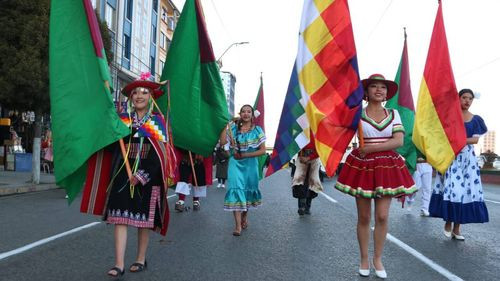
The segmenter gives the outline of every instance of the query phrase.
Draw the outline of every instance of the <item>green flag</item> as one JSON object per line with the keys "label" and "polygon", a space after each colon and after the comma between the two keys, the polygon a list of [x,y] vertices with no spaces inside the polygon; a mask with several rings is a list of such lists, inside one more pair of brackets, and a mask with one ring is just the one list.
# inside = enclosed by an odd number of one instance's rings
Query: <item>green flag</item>
{"label": "green flag", "polygon": [[406,35],[405,31],[405,36],[403,52],[395,80],[399,87],[396,95],[387,101],[386,106],[388,108],[392,108],[398,110],[405,130],[404,142],[403,146],[397,149],[397,152],[405,158],[406,165],[412,175],[416,168],[417,151],[415,146],[412,141],[413,130],[415,114],[415,109],[411,89],[408,58]]}
{"label": "green flag", "polygon": [[110,75],[96,17],[90,0],[78,1],[52,0],[50,16],[49,51],[50,94],[54,152],[54,160],[56,184],[65,188],[71,202],[82,188],[86,175],[87,161],[92,154],[106,146],[129,134],[129,130],[121,121],[115,110],[110,91]]}
{"label": "green flag", "polygon": [[[176,28],[161,77],[161,81],[170,80],[170,100],[171,110],[170,114],[174,145],[181,148],[206,156],[211,155],[219,137],[220,133],[229,120],[229,115],[222,83],[210,40],[207,32],[201,5],[199,0],[187,0],[184,6]],[[166,95],[158,99],[158,104],[164,113],[168,104],[168,98]]]}
{"label": "green flag", "polygon": [[[264,132],[265,134],[265,123],[264,104],[264,100],[263,83],[262,76],[261,74],[260,81],[260,85],[258,93],[253,107],[254,109],[259,111],[259,116],[255,118],[254,122],[256,126],[257,125],[260,126]],[[259,174],[261,180],[262,179],[264,175],[263,176],[263,171],[266,160],[268,156],[267,154],[264,154],[258,157],[259,170]]]}

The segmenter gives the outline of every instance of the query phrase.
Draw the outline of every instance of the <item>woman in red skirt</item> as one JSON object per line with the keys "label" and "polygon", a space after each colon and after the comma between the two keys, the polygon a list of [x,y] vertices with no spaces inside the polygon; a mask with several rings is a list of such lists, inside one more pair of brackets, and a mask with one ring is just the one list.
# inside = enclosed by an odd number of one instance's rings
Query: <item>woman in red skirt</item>
{"label": "woman in red skirt", "polygon": [[396,94],[398,87],[395,82],[387,80],[381,74],[375,74],[362,81],[365,92],[364,99],[368,101],[368,105],[362,111],[361,119],[362,133],[364,144],[361,148],[353,150],[346,160],[335,187],[339,190],[355,197],[358,213],[357,234],[360,250],[360,260],[359,275],[368,277],[370,273],[370,263],[368,255],[368,249],[370,234],[371,206],[372,198],[375,203],[374,252],[373,263],[377,277],[382,278],[387,277],[382,261],[382,254],[388,226],[388,215],[392,197],[400,197],[412,194],[416,191],[413,179],[406,167],[404,159],[394,150],[403,145],[404,129],[398,111],[393,109],[387,109],[381,104]]}

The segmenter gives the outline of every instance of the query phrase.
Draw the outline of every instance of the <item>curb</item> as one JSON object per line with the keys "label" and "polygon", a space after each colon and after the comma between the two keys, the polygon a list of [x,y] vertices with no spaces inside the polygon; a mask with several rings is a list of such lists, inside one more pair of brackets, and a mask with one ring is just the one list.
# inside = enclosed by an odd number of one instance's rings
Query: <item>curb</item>
{"label": "curb", "polygon": [[39,184],[37,185],[33,184],[31,185],[26,186],[8,187],[0,187],[0,196],[3,196],[15,194],[19,194],[38,191],[42,191],[60,188],[55,184]]}

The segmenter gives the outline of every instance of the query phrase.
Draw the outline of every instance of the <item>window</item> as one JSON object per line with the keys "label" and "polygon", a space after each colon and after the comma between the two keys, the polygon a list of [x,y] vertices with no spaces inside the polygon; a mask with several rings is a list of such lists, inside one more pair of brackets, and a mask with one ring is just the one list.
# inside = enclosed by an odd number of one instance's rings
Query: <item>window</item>
{"label": "window", "polygon": [[153,78],[155,74],[155,57],[151,56],[150,57],[150,71]]}
{"label": "window", "polygon": [[166,49],[166,43],[167,39],[166,35],[162,32],[161,31],[160,38],[160,46],[161,48]]}
{"label": "window", "polygon": [[167,37],[167,51],[169,49],[171,44],[171,39],[170,41]]}
{"label": "window", "polygon": [[126,0],[125,15],[126,18],[130,21],[132,21],[133,9],[133,0]]}
{"label": "window", "polygon": [[153,11],[157,12],[158,10],[158,0],[153,0]]}
{"label": "window", "polygon": [[174,30],[175,28],[175,22],[173,17],[168,17],[168,22],[167,20],[168,27],[169,29]]}
{"label": "window", "polygon": [[154,44],[156,44],[157,30],[156,26],[154,25],[152,25],[151,28],[151,42]]}
{"label": "window", "polygon": [[163,21],[167,21],[167,9],[164,7],[162,7],[161,12],[161,18]]}
{"label": "window", "polygon": [[129,36],[125,35],[124,34],[123,41],[123,56],[129,60],[130,60],[131,50],[131,40]]}
{"label": "window", "polygon": [[159,61],[159,73],[162,73],[163,71],[164,65],[164,61],[160,60]]}
{"label": "window", "polygon": [[115,27],[115,9],[108,3],[107,5],[106,3],[105,14],[105,20],[109,29],[113,31],[115,30],[114,25]]}

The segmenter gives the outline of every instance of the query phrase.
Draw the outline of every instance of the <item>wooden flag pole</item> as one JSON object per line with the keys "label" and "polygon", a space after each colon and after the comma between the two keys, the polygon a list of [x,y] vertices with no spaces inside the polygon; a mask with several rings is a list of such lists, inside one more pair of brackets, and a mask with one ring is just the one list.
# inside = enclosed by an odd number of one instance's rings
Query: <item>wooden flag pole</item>
{"label": "wooden flag pole", "polygon": [[[127,174],[130,180],[132,179],[132,172],[129,161],[128,160],[127,154],[124,143],[123,139],[120,139],[119,142],[123,158],[124,158],[125,167],[126,167]],[[111,92],[111,89],[108,81],[105,81],[104,83],[106,88]]]}
{"label": "wooden flag pole", "polygon": [[198,183],[195,171],[194,164],[191,151],[189,151],[189,155],[192,171],[193,179],[196,187],[197,185],[198,187]]}
{"label": "wooden flag pole", "polygon": [[359,120],[358,125],[358,136],[359,144],[359,148],[363,148],[364,146],[364,142],[363,131],[362,124],[361,120]]}

